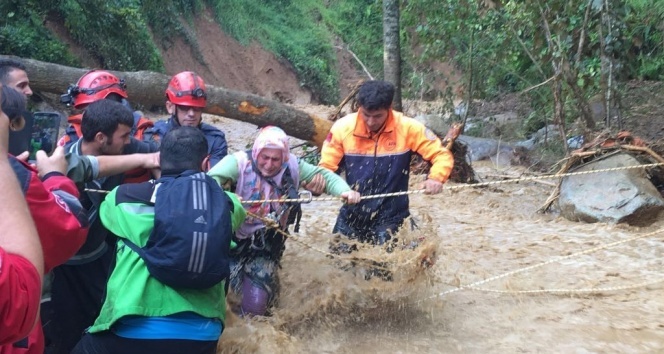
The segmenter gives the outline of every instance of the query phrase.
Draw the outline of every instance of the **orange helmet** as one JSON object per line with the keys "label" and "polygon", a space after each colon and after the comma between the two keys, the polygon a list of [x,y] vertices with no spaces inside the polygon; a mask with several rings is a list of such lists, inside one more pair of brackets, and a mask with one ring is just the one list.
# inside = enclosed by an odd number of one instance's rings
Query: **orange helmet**
{"label": "orange helmet", "polygon": [[74,108],[79,109],[83,106],[105,98],[112,93],[118,94],[121,98],[127,98],[126,87],[125,81],[106,71],[96,70],[91,70],[82,76],[75,85],[70,86],[66,95],[70,97],[69,102],[62,101],[69,104],[73,98]]}
{"label": "orange helmet", "polygon": [[166,90],[166,96],[169,101],[177,105],[193,107],[199,107],[204,108],[206,105],[206,98],[205,83],[202,78],[195,73],[190,71],[186,71],[175,75],[171,79]]}

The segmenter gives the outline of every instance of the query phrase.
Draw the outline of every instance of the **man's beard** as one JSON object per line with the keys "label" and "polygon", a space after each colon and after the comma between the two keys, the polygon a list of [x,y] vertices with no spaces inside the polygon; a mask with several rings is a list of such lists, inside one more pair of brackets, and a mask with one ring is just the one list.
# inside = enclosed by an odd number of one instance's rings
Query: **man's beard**
{"label": "man's beard", "polygon": [[101,155],[121,155],[123,149],[119,151],[114,151],[112,150],[113,140],[109,139],[105,144],[101,146]]}

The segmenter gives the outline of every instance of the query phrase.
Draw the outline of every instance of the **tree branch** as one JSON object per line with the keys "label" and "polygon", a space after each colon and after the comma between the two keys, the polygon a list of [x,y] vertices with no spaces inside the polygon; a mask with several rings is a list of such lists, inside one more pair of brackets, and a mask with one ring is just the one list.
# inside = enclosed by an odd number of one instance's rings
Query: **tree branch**
{"label": "tree branch", "polygon": [[335,48],[345,50],[350,53],[353,57],[359,64],[362,68],[363,70],[370,80],[374,80],[374,78],[363,63],[357,56],[354,52],[349,49],[350,48],[339,46],[335,46]]}

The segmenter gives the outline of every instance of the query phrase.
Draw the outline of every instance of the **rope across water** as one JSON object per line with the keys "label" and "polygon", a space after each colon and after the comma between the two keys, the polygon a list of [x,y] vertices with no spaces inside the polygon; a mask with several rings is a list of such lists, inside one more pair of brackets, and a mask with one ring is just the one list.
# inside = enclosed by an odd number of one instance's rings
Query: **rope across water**
{"label": "rope across water", "polygon": [[619,290],[645,286],[654,284],[664,282],[664,278],[660,278],[654,281],[650,281],[635,285],[623,287],[603,288],[577,289],[544,289],[519,291],[497,290],[479,288],[481,285],[521,273],[527,272],[548,265],[613,247],[626,243],[663,233],[664,233],[664,228],[653,232],[647,233],[623,240],[613,242],[586,250],[559,257],[543,262],[494,276],[490,277],[486,279],[461,286],[439,293],[416,302],[419,303],[431,299],[441,297],[463,290],[473,290],[487,292],[517,294],[550,293],[595,293],[605,291]]}
{"label": "rope across water", "polygon": [[[632,285],[612,287],[580,289],[547,289],[525,290],[500,290],[481,288],[482,285],[501,279],[536,269],[544,266],[595,252],[662,233],[664,233],[664,228],[656,231],[615,242],[556,258],[533,265],[504,273],[479,281],[456,287],[414,302],[419,303],[436,298],[442,297],[463,290],[468,290],[495,293],[510,294],[525,294],[558,293],[568,294],[577,293],[596,293],[639,288],[664,282],[664,277]],[[524,177],[499,181],[492,181],[473,184],[466,184],[444,187],[448,190],[455,190],[523,182],[567,177],[625,170],[650,168],[664,166],[664,162],[648,164],[593,170],[537,176]],[[377,267],[372,260],[355,257],[341,256],[327,252],[305,242],[296,236],[287,234],[276,228],[285,236],[297,243],[309,249],[333,259],[364,263],[368,263],[372,266]],[[342,197],[318,197],[303,199],[272,199],[252,201],[242,201],[243,204],[259,204],[271,202],[308,202],[341,201]],[[392,197],[404,195],[424,193],[425,189],[419,189],[408,191],[370,195],[362,195],[361,200]],[[275,227],[271,220],[249,212],[250,216],[258,218],[264,221],[268,227]],[[111,191],[85,188],[85,192],[108,193]]]}
{"label": "rope across water", "polygon": [[[464,184],[444,187],[448,190],[455,190],[464,189],[523,182],[566,177],[606,172],[611,172],[625,170],[648,168],[664,166],[664,163],[653,163],[651,164],[646,164],[611,168],[594,170],[564,173],[549,175],[524,177],[499,181],[493,181],[470,184]],[[312,202],[335,201],[340,201],[344,199],[340,197],[314,197],[316,198],[282,199],[270,199],[250,201],[242,201],[243,204],[259,204],[275,202],[283,202],[281,203],[294,202],[305,203]],[[418,189],[399,192],[370,195],[362,195],[361,200],[384,198],[413,194],[425,193],[425,189]],[[103,193],[109,193],[111,191],[85,188],[84,191],[88,192]]]}

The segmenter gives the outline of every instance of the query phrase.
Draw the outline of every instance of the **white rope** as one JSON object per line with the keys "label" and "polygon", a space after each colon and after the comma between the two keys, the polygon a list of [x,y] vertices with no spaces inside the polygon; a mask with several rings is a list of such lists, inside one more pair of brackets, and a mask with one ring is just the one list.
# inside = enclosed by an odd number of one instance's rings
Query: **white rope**
{"label": "white rope", "polygon": [[600,250],[607,249],[615,246],[651,236],[664,232],[664,228],[656,231],[633,237],[628,239],[617,241],[582,251],[559,257],[537,264],[511,271],[469,284],[461,286],[445,291],[439,293],[421,300],[416,301],[417,304],[427,300],[448,295],[463,290],[476,290],[481,285],[501,279],[521,273],[527,272],[550,264],[599,251]]}
{"label": "white rope", "polygon": [[[590,174],[615,171],[664,166],[664,162],[648,164],[629,166],[611,168],[595,170],[564,173],[559,174],[538,176],[526,177],[498,181],[494,181],[471,184],[467,184],[445,187],[448,190],[455,190],[469,188],[473,188],[504,184],[550,179]],[[301,203],[343,200],[341,197],[319,197],[315,198],[305,198],[289,199],[285,198],[248,201],[242,201],[242,204],[258,204],[278,202],[285,203],[297,202]],[[424,193],[425,189],[412,190],[372,195],[365,195],[361,196],[361,200],[375,199],[414,194]],[[87,188],[83,190],[87,192],[104,193],[109,193],[111,191]]]}

